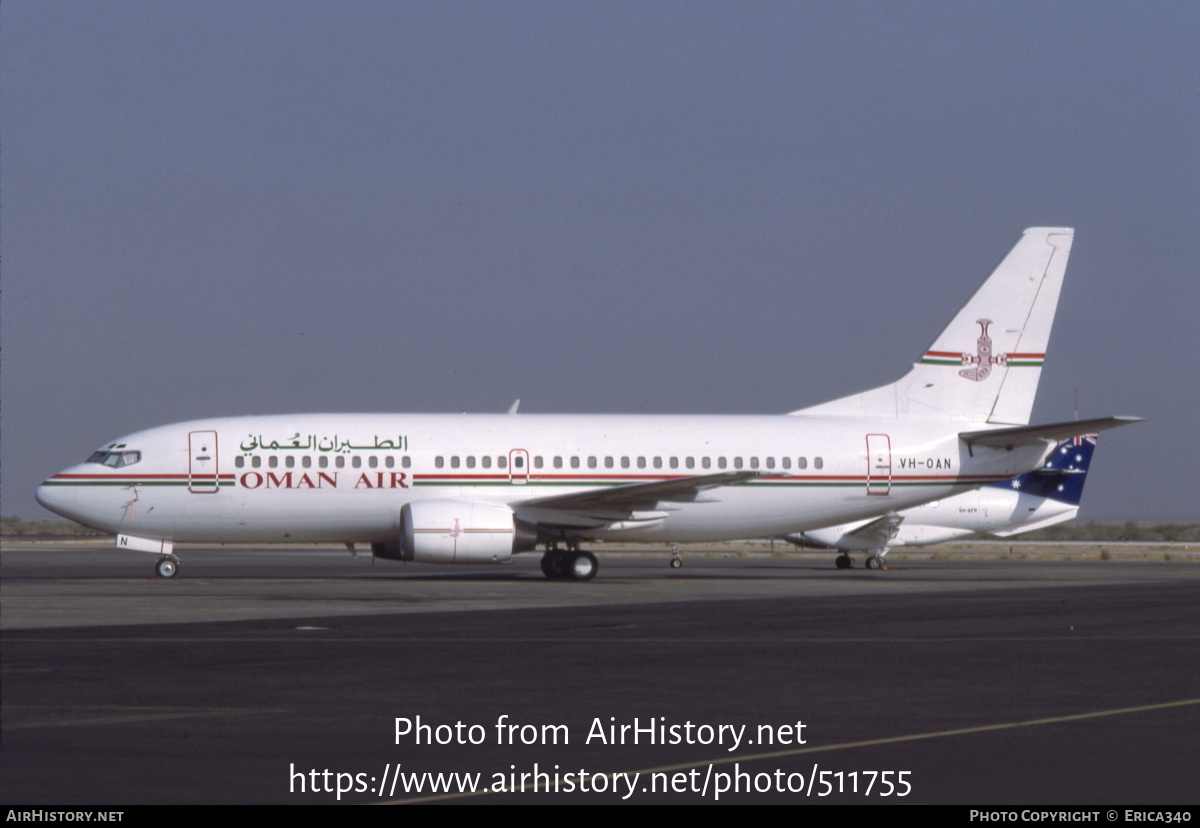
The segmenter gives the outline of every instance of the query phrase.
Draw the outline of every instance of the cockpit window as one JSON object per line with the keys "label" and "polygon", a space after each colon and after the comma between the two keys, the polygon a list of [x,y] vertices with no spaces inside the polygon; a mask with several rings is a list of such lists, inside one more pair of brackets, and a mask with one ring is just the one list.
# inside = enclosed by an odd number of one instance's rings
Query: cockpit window
{"label": "cockpit window", "polygon": [[113,468],[117,468],[134,464],[141,460],[141,451],[97,451],[90,456],[86,462],[91,463],[96,463]]}

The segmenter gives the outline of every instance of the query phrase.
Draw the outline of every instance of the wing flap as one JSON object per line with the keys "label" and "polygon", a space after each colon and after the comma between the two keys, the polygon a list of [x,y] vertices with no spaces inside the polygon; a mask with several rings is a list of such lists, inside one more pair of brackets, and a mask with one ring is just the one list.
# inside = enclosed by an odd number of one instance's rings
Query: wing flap
{"label": "wing flap", "polygon": [[715,502],[715,498],[705,497],[701,493],[715,488],[734,485],[765,476],[778,476],[776,472],[756,471],[737,471],[591,489],[571,494],[525,500],[513,505],[530,514],[542,512],[570,513],[580,518],[603,523],[618,520],[627,520],[635,512],[654,512],[661,503]]}

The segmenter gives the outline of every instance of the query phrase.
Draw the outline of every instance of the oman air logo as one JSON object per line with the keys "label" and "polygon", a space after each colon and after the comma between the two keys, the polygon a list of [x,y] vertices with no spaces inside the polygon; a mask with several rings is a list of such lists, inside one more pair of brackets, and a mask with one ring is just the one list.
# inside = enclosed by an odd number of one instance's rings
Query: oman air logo
{"label": "oman air logo", "polygon": [[991,372],[992,365],[1004,365],[1007,361],[1007,355],[994,356],[992,352],[992,342],[987,330],[992,321],[988,319],[980,319],[976,321],[981,327],[981,335],[977,341],[977,351],[975,355],[962,353],[962,364],[976,366],[971,368],[958,371],[959,375],[973,381],[980,382],[988,378]]}
{"label": "oman air logo", "polygon": [[963,352],[939,351],[928,351],[918,363],[923,364],[963,367],[958,373],[965,379],[981,383],[991,375],[993,366],[1001,366],[1009,368],[1026,367],[1041,367],[1044,362],[1044,353],[1020,353],[994,354],[993,342],[987,330],[994,322],[989,319],[979,319],[975,322],[980,326],[980,335],[976,342],[976,350],[974,354]]}

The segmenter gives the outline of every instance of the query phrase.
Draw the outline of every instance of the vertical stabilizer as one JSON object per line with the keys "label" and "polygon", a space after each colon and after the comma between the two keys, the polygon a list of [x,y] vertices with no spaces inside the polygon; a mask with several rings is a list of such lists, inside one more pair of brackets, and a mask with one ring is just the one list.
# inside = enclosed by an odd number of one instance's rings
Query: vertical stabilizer
{"label": "vertical stabilizer", "polygon": [[991,487],[1017,491],[1027,495],[1049,499],[1078,507],[1081,502],[1084,486],[1098,438],[1096,433],[1088,433],[1066,440],[1058,444],[1043,468],[1025,474],[1013,479],[992,484]]}
{"label": "vertical stabilizer", "polygon": [[1022,425],[1029,421],[1073,237],[1073,228],[1028,228],[1003,261],[904,377],[892,384],[791,413],[800,414],[937,419]]}

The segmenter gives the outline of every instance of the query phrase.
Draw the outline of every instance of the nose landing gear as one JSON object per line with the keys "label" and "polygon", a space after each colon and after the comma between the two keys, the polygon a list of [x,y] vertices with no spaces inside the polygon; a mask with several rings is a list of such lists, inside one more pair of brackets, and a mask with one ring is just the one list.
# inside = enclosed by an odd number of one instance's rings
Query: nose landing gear
{"label": "nose landing gear", "polygon": [[158,559],[155,565],[155,570],[157,577],[167,579],[175,578],[178,574],[179,562],[178,558],[173,555],[164,555]]}

